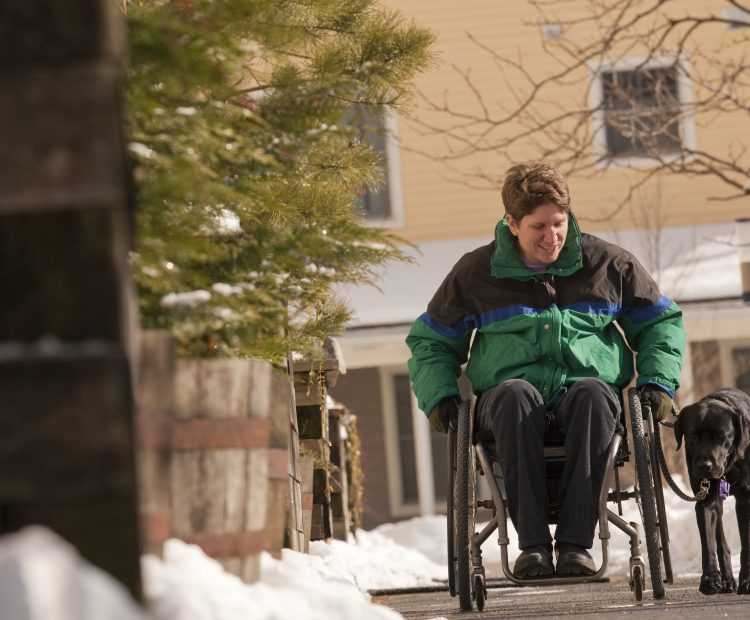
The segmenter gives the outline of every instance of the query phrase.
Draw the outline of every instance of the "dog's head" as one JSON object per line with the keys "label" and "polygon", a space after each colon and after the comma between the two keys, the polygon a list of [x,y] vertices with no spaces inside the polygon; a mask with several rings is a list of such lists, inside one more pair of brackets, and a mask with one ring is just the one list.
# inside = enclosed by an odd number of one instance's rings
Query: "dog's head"
{"label": "dog's head", "polygon": [[723,476],[728,463],[736,459],[743,459],[750,443],[750,428],[748,424],[750,417],[750,397],[738,390],[732,389],[718,390],[694,404],[684,408],[675,423],[674,430],[678,450],[685,439],[688,467],[691,473],[699,478],[719,479]]}

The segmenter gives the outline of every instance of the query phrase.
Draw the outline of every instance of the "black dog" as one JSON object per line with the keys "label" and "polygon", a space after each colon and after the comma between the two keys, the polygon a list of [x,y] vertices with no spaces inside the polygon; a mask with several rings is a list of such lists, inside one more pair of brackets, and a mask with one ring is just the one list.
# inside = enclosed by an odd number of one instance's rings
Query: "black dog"
{"label": "black dog", "polygon": [[[702,548],[702,574],[699,589],[704,595],[737,591],[738,595],[750,593],[750,396],[737,389],[724,388],[683,409],[674,426],[678,450],[685,437],[687,466],[692,489],[700,498],[701,483],[709,488],[706,497],[696,502],[696,513]],[[722,519],[726,482],[730,484],[729,493],[735,496],[737,519],[741,542],[741,554],[739,580],[738,587],[732,574],[731,555],[723,531]]]}

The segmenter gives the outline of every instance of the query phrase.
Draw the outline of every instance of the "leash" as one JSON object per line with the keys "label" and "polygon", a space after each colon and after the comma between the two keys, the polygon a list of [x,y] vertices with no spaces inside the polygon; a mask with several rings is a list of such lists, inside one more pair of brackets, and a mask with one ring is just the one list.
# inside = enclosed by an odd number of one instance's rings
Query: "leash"
{"label": "leash", "polygon": [[[710,482],[707,478],[703,478],[700,483],[700,487],[698,492],[694,497],[687,494],[682,491],[673,479],[669,471],[663,451],[660,435],[660,425],[670,427],[674,427],[674,422],[664,421],[659,421],[655,426],[655,440],[660,468],[669,486],[681,499],[691,502],[704,500],[707,496],[709,491]],[[675,403],[673,403],[672,414],[677,418],[680,413]]]}

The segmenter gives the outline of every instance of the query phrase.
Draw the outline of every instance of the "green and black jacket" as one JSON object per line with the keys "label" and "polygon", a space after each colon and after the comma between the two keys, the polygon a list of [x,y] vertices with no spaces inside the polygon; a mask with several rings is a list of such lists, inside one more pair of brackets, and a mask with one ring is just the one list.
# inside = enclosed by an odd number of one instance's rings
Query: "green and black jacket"
{"label": "green and black jacket", "polygon": [[442,398],[458,395],[457,380],[462,365],[468,361],[466,373],[477,395],[507,380],[519,377],[534,385],[548,403],[561,388],[584,378],[598,378],[610,385],[618,396],[634,377],[633,351],[637,354],[638,385],[655,382],[673,394],[677,388],[686,340],[681,311],[675,302],[661,295],[655,282],[630,253],[595,236],[580,233],[575,217],[570,216],[567,238],[559,258],[540,274],[525,267],[516,249],[516,241],[503,218],[496,227],[495,241],[464,255],[451,270],[428,305],[427,312],[415,321],[406,340],[413,354],[407,365],[421,411],[428,413]]}

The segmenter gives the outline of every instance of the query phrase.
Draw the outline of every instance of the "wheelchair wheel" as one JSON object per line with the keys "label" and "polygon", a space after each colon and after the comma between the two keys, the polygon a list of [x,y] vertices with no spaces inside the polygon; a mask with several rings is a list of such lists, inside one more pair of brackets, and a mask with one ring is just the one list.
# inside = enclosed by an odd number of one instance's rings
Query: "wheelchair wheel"
{"label": "wheelchair wheel", "polygon": [[475,575],[474,580],[474,590],[476,602],[477,610],[481,612],[484,608],[485,601],[486,595],[486,589],[484,581],[482,577],[478,575]]}
{"label": "wheelchair wheel", "polygon": [[665,582],[670,584],[674,583],[673,573],[669,545],[669,536],[668,523],[664,498],[664,491],[662,483],[661,472],[659,465],[658,448],[660,441],[656,436],[660,431],[658,422],[653,421],[653,415],[652,413],[646,421],[646,426],[645,431],[649,444],[654,482],[655,496],[661,547],[663,561]]}
{"label": "wheelchair wheel", "polygon": [[663,599],[665,592],[661,567],[660,532],[658,526],[653,471],[648,440],[645,436],[641,405],[637,390],[631,389],[629,393],[629,398],[631,425],[635,455],[636,480],[638,488],[636,498],[641,514],[648,556],[650,573],[654,599]]}
{"label": "wheelchair wheel", "polygon": [[631,568],[631,588],[634,592],[635,597],[636,601],[642,601],[644,579],[642,566],[636,565]]}
{"label": "wheelchair wheel", "polygon": [[456,588],[456,562],[454,504],[454,492],[456,476],[456,431],[449,425],[447,442],[448,454],[448,477],[449,481],[446,512],[447,520],[448,583],[450,596],[455,597],[457,593]]}
{"label": "wheelchair wheel", "polygon": [[470,407],[468,401],[462,401],[459,412],[456,436],[456,476],[453,487],[453,525],[455,550],[453,566],[461,610],[467,611],[472,609],[471,548],[471,537],[474,531],[475,507],[475,478],[476,474],[475,457],[472,442],[472,424]]}

